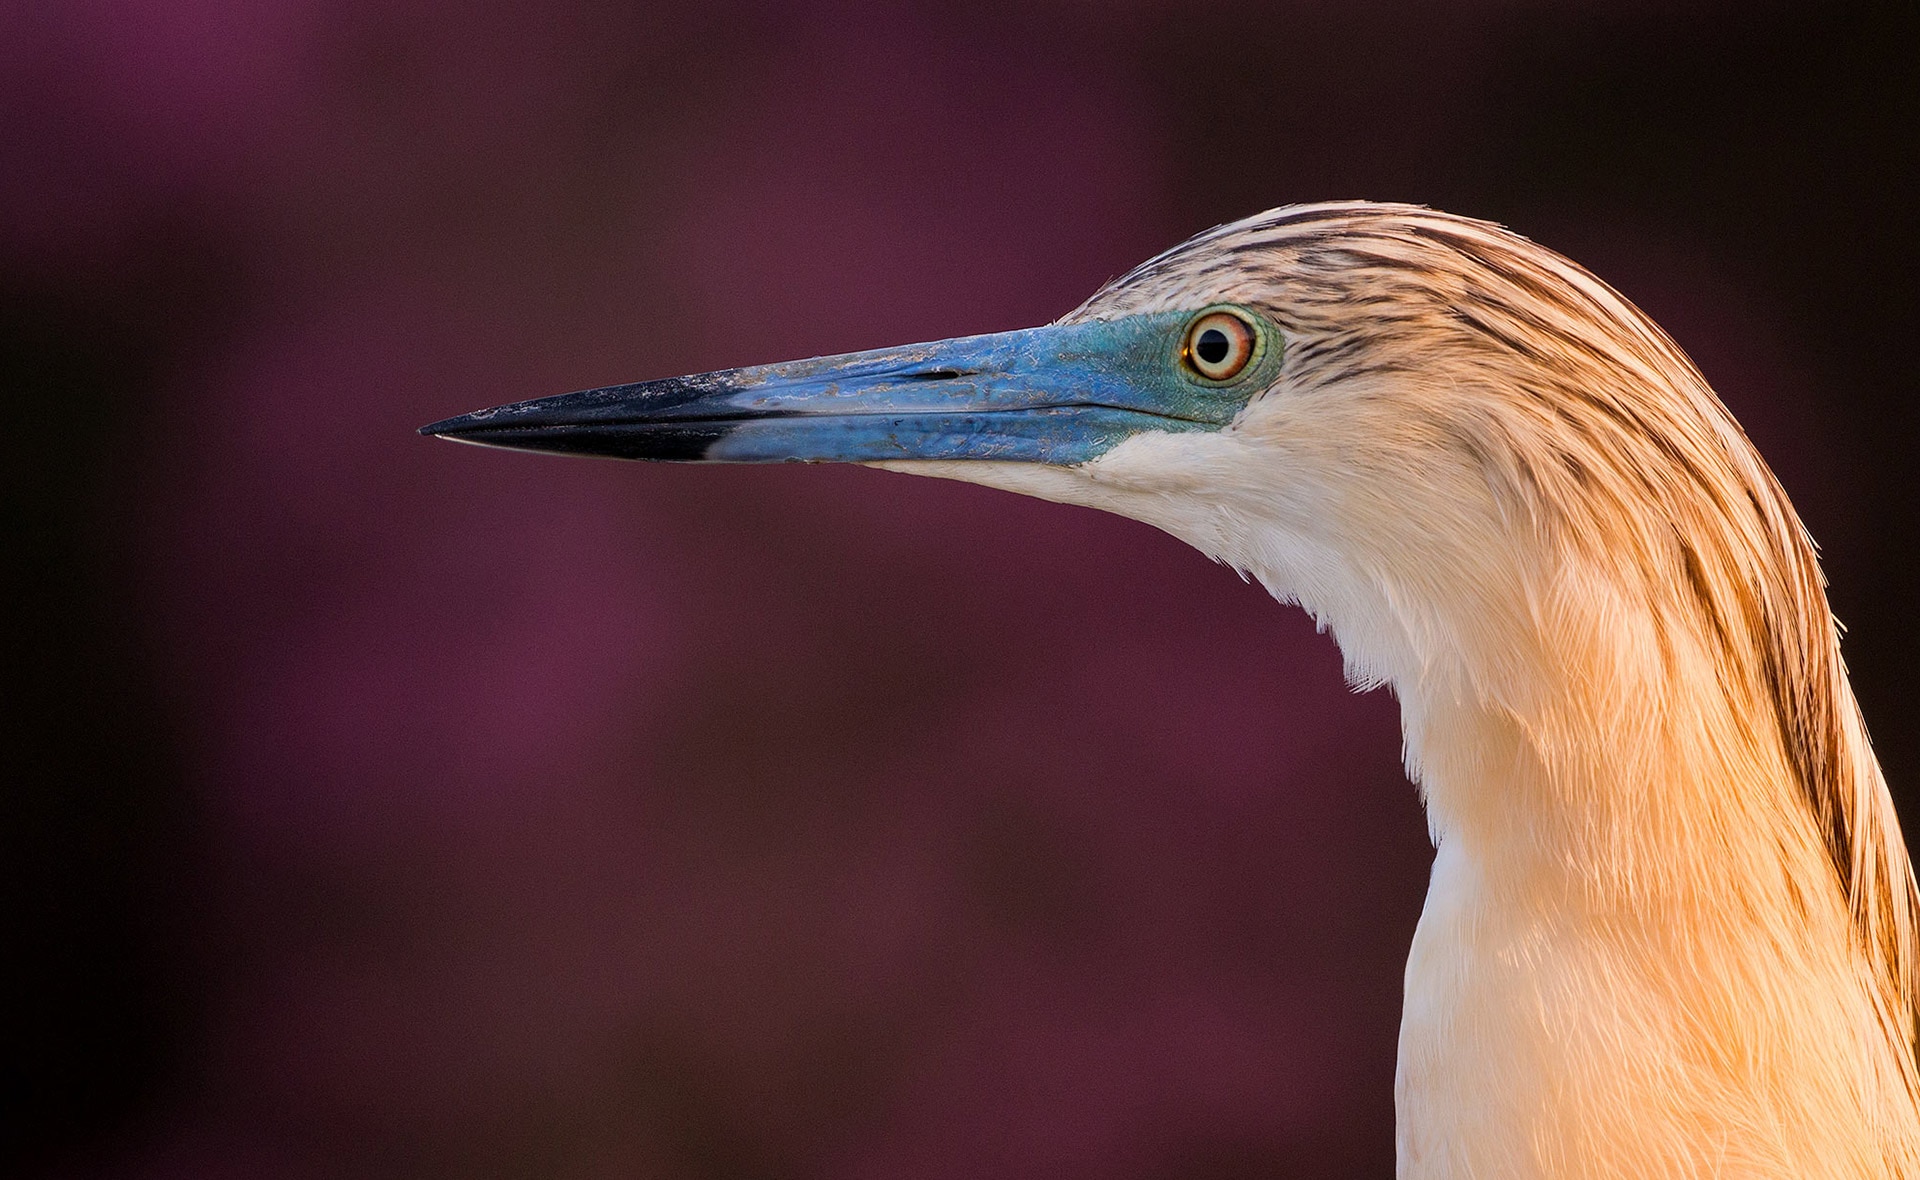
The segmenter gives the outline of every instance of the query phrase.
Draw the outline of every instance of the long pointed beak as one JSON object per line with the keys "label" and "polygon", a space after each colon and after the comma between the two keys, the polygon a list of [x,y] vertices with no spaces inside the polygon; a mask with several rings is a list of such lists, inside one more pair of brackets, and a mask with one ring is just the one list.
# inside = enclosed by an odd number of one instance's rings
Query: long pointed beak
{"label": "long pointed beak", "polygon": [[432,423],[420,433],[473,443],[529,450],[661,461],[756,462],[865,462],[910,459],[977,459],[1070,464],[1085,462],[1140,431],[1218,430],[1247,402],[1248,390],[1207,386],[1181,378],[1177,363],[1181,330],[1191,314],[1175,312],[1045,327],[607,387],[506,405]]}

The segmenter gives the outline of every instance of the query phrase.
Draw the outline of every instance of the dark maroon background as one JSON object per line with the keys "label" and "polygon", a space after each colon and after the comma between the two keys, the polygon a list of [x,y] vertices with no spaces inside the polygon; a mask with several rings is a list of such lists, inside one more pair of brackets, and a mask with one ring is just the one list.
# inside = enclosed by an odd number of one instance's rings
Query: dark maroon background
{"label": "dark maroon background", "polygon": [[418,423],[489,404],[593,384],[1043,323],[1140,258],[1209,225],[1292,200],[1407,199],[1500,220],[1587,263],[1652,312],[1692,352],[1779,471],[1825,550],[1860,696],[1909,816],[1920,777],[1915,590],[1917,24],[1913,5],[1471,4],[755,4],[705,16],[700,5],[69,0],[0,10],[0,484],[6,524],[0,1171],[80,1177],[1195,1177],[1388,1175],[1399,972],[1430,854],[1386,693],[1348,694],[1331,643],[1230,573],[1139,524],[966,487],[851,469],[656,468],[488,452],[416,438]]}

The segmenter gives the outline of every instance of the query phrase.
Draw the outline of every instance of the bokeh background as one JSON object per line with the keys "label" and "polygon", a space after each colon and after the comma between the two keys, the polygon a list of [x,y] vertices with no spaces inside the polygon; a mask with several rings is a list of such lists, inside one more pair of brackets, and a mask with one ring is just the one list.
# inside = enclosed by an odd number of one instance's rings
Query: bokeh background
{"label": "bokeh background", "polygon": [[480,451],[416,438],[419,423],[498,402],[598,384],[1046,322],[1143,257],[1208,226],[1291,200],[1406,199],[1500,220],[1591,265],[1687,346],[1776,467],[1823,547],[1859,695],[1910,822],[1920,812],[1915,385],[1920,26],[1913,4],[975,2],[971,4],[32,0],[0,8],[0,330],[4,793],[0,798],[0,1172],[45,1177],[1192,1177],[1389,1175],[1398,978],[1430,857],[1388,695],[1347,692],[1330,642],[1253,587],[1141,525],[976,489],[854,469],[657,468]]}

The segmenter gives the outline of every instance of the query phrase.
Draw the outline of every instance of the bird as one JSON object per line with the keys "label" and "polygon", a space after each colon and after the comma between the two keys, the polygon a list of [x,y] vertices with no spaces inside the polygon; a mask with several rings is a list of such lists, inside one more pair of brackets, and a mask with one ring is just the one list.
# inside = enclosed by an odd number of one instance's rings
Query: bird
{"label": "bird", "polygon": [[1693,362],[1647,315],[1583,267],[1499,225],[1414,205],[1345,201],[1280,207],[1197,235],[1110,282],[1062,319],[1034,328],[614,386],[508,404],[423,426],[429,436],[534,451],[685,462],[846,462],[963,481],[1116,513],[1162,529],[1307,611],[1336,641],[1353,685],[1390,688],[1401,709],[1404,763],[1424,806],[1435,851],[1428,890],[1407,959],[1395,1081],[1397,1175],[1404,1177],[1920,1177],[1920,1069],[1915,1068],[1919,893],[1889,792],[1845,671],[1814,545],[1777,480]]}

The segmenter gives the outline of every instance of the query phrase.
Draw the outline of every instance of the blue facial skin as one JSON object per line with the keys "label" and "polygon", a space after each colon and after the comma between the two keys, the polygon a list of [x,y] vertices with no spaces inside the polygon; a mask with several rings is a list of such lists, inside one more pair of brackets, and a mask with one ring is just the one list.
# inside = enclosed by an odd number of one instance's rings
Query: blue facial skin
{"label": "blue facial skin", "polygon": [[[891,460],[997,460],[1072,465],[1090,461],[1132,435],[1150,431],[1215,431],[1229,423],[1253,395],[1273,385],[1281,362],[1280,334],[1263,316],[1243,306],[1220,306],[1037,328],[608,387],[506,405],[424,426],[420,433],[509,448],[661,461],[762,462],[869,462]],[[1201,316],[1220,309],[1236,313],[1254,329],[1254,353],[1244,369],[1226,382],[1208,381],[1182,357],[1187,329]]]}

